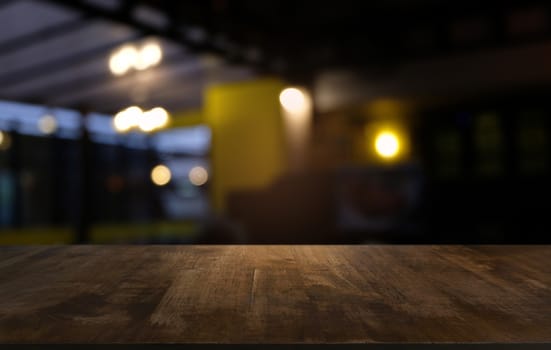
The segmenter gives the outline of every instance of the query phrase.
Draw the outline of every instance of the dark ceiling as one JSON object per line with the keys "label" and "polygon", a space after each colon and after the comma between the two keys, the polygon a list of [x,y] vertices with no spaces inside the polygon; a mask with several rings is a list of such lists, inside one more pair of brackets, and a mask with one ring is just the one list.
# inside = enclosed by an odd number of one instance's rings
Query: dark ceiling
{"label": "dark ceiling", "polygon": [[[311,83],[319,72],[336,68],[345,68],[359,73],[382,74],[408,60],[545,41],[549,40],[551,32],[550,20],[551,3],[544,1],[477,1],[397,0],[375,1],[252,1],[208,0],[186,1],[164,0],[0,0],[0,68],[0,99],[5,99],[110,112],[132,103],[159,104],[175,110],[201,106],[203,87],[213,82],[246,79],[256,74],[277,74],[291,81]],[[111,51],[126,42],[135,42],[153,36],[162,41],[165,55],[162,65],[146,72],[124,77],[113,77],[106,68],[106,61]]]}
{"label": "dark ceiling", "polygon": [[[546,1],[422,0],[338,1],[252,1],[234,1],[228,0],[194,1],[151,0],[147,3],[168,14],[174,27],[195,27],[203,30],[208,41],[215,49],[219,49],[227,60],[236,62],[255,63],[258,69],[282,73],[291,78],[310,77],[320,70],[333,67],[378,68],[399,63],[409,59],[503,46],[516,45],[549,38],[548,20],[551,8],[551,2]],[[515,33],[523,30],[529,33]]]}

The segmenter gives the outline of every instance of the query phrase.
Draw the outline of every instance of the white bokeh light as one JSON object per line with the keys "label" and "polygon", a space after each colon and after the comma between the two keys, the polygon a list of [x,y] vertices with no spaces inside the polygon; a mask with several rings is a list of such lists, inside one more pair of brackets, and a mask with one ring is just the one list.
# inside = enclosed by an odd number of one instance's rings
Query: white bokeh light
{"label": "white bokeh light", "polygon": [[41,133],[48,135],[55,133],[58,127],[58,125],[57,121],[55,117],[51,115],[45,115],[39,119],[38,123],[38,127]]}
{"label": "white bokeh light", "polygon": [[156,122],[154,117],[151,111],[144,111],[138,118],[138,126],[140,130],[144,132],[148,132],[153,131],[156,127]]}
{"label": "white bokeh light", "polygon": [[139,58],[139,52],[134,46],[126,45],[121,48],[111,55],[109,63],[109,67],[112,73],[116,75],[120,75],[124,74],[131,68],[135,66]]}
{"label": "white bokeh light", "polygon": [[138,126],[143,132],[148,132],[165,127],[167,125],[169,118],[167,111],[161,107],[156,107],[152,109],[144,112],[139,116],[138,121]]}
{"label": "white bokeh light", "polygon": [[156,65],[159,64],[162,58],[162,52],[161,48],[159,44],[155,42],[150,42],[143,46],[140,50],[136,61],[133,67],[138,70],[143,70]]}
{"label": "white bokeh light", "polygon": [[285,89],[281,92],[279,96],[279,100],[282,106],[286,111],[295,113],[303,111],[308,107],[308,102],[306,97],[304,93],[300,89],[291,87]]}
{"label": "white bokeh light", "polygon": [[121,132],[125,132],[138,125],[143,113],[142,109],[136,106],[131,106],[120,112],[115,115],[113,122],[116,131]]}
{"label": "white bokeh light", "polygon": [[162,49],[159,43],[155,42],[148,42],[139,48],[129,44],[125,45],[111,54],[109,61],[109,69],[113,74],[118,76],[126,74],[130,69],[144,70],[153,66],[157,65],[161,62],[163,55]]}
{"label": "white bokeh light", "polygon": [[188,176],[189,180],[193,185],[198,186],[204,185],[208,180],[208,173],[206,169],[204,167],[200,166],[194,166],[189,172]]}

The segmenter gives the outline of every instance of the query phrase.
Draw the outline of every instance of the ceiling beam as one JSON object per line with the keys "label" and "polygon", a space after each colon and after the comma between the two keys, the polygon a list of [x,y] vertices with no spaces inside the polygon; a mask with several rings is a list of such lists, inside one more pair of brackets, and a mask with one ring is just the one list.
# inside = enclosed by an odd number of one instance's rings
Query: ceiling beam
{"label": "ceiling beam", "polygon": [[0,86],[6,86],[11,87],[37,79],[43,76],[49,75],[66,69],[69,67],[78,65],[91,60],[94,60],[100,57],[104,57],[106,53],[121,45],[130,41],[137,40],[143,37],[143,34],[137,34],[126,38],[105,44],[95,48],[89,49],[67,56],[55,59],[29,67],[28,67],[0,76]]}
{"label": "ceiling beam", "polygon": [[183,31],[170,26],[161,29],[142,22],[133,17],[131,11],[124,7],[117,11],[111,11],[107,9],[101,8],[90,3],[77,0],[42,0],[61,5],[79,12],[130,26],[139,31],[145,35],[153,35],[166,39],[184,47],[187,51],[201,53],[209,53],[218,55],[232,63],[247,63],[258,68],[266,68],[265,64],[259,60],[252,62],[246,56],[245,52],[241,52],[237,50],[235,45],[223,45],[225,46],[216,45],[208,40],[200,41],[190,40]]}
{"label": "ceiling beam", "polygon": [[[115,81],[113,76],[107,69],[101,73],[95,72],[77,77],[68,81],[63,81],[56,84],[51,84],[46,88],[24,89],[22,93],[15,93],[13,97],[17,98],[17,95],[23,95],[31,98],[34,100],[49,101],[58,96],[63,96],[72,93],[92,89],[96,87],[109,85]],[[162,65],[152,69],[167,68],[182,63],[182,53],[177,54],[162,60]],[[118,81],[129,79],[136,74],[143,73],[140,71],[132,71],[127,75],[117,78]]]}
{"label": "ceiling beam", "polygon": [[87,16],[79,16],[78,18],[55,24],[44,28],[40,28],[39,30],[10,39],[0,44],[0,57],[5,54],[11,54],[15,51],[24,49],[31,46],[53,38],[58,38],[63,35],[70,34],[88,24],[90,23],[86,21]]}

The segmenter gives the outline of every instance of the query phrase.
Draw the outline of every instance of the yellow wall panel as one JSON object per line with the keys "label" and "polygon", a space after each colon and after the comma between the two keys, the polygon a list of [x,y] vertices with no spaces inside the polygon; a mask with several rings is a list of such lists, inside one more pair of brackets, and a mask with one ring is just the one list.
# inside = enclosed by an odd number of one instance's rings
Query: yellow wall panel
{"label": "yellow wall panel", "polygon": [[282,121],[278,97],[284,83],[276,79],[262,79],[253,81],[213,86],[207,89],[205,101],[205,119],[211,128],[213,136],[212,151],[212,161],[213,175],[211,185],[214,207],[218,210],[224,210],[226,197],[230,191],[263,188],[268,186],[285,171],[286,165],[285,146]]}

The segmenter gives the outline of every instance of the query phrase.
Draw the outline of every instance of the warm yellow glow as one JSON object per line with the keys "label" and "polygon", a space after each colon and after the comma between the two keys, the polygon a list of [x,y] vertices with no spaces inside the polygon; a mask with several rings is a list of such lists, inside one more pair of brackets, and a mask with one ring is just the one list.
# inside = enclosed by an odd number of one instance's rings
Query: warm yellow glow
{"label": "warm yellow glow", "polygon": [[125,46],[120,49],[117,54],[118,55],[120,60],[125,63],[128,67],[129,68],[135,65],[138,59],[139,54],[135,47],[128,45],[130,46]]}
{"label": "warm yellow glow", "polygon": [[289,165],[292,171],[298,171],[304,167],[305,161],[308,151],[312,126],[312,100],[307,90],[295,87],[289,87],[282,90],[279,96],[279,100],[281,105],[281,114],[284,124],[285,138],[287,145],[287,149],[289,160]]}
{"label": "warm yellow glow", "polygon": [[161,47],[158,42],[149,42],[139,49],[132,45],[126,45],[111,54],[109,61],[109,66],[110,70],[113,74],[118,76],[127,73],[130,69],[143,70],[156,65],[160,63],[163,55]]}
{"label": "warm yellow glow", "polygon": [[58,125],[57,121],[55,117],[50,115],[44,115],[46,116],[41,117],[38,122],[38,127],[40,131],[44,134],[49,135],[54,133],[57,129]]}
{"label": "warm yellow glow", "polygon": [[5,150],[9,148],[11,143],[11,140],[9,134],[3,131],[0,131],[0,150]]}
{"label": "warm yellow glow", "polygon": [[128,122],[128,120],[125,116],[125,110],[118,112],[115,116],[113,121],[114,127],[117,132],[125,132],[129,130],[131,126]]}
{"label": "warm yellow glow", "polygon": [[120,112],[115,115],[113,122],[115,130],[119,132],[125,132],[129,130],[134,127],[138,126],[138,124],[142,116],[143,112],[139,107],[135,106],[131,106]]}
{"label": "warm yellow glow", "polygon": [[148,111],[142,113],[139,117],[138,122],[138,126],[141,130],[145,132],[149,132],[163,127],[167,125],[169,118],[167,111],[163,108],[159,107],[156,107]]}
{"label": "warm yellow glow", "polygon": [[169,118],[168,112],[163,108],[161,107],[156,107],[149,111],[150,113],[153,117],[155,121],[155,124],[156,128],[160,128],[164,127],[168,124]]}
{"label": "warm yellow glow", "polygon": [[394,133],[387,131],[378,134],[375,139],[375,149],[378,155],[384,158],[388,159],[393,158],[397,156],[400,150],[400,142],[398,136]]}
{"label": "warm yellow glow", "polygon": [[138,118],[138,126],[141,131],[145,132],[149,132],[153,131],[156,127],[156,122],[154,117],[151,112],[152,111],[146,111],[141,114]]}
{"label": "warm yellow glow", "polygon": [[295,113],[304,111],[308,106],[308,102],[306,97],[304,93],[300,89],[294,88],[286,88],[281,92],[279,96],[279,100],[283,108],[289,112]]}
{"label": "warm yellow glow", "polygon": [[194,166],[190,171],[188,175],[189,180],[192,184],[196,186],[200,186],[204,184],[208,181],[208,173],[206,169],[200,166]]}
{"label": "warm yellow glow", "polygon": [[406,117],[410,112],[411,108],[406,100],[402,100],[393,98],[378,98],[365,105],[365,111],[368,117],[374,119],[387,120]]}
{"label": "warm yellow glow", "polygon": [[162,52],[161,48],[159,44],[155,42],[150,42],[145,45],[140,49],[138,57],[133,67],[138,70],[143,70],[156,65],[159,64],[162,58]]}
{"label": "warm yellow glow", "polygon": [[127,62],[123,61],[121,57],[115,54],[110,57],[109,64],[110,71],[115,75],[121,75],[127,72],[130,67],[127,63]]}
{"label": "warm yellow glow", "polygon": [[157,165],[152,169],[151,174],[151,179],[155,185],[159,186],[163,186],[169,183],[171,179],[171,172],[170,170],[167,166],[163,165]]}
{"label": "warm yellow glow", "polygon": [[109,61],[109,67],[112,73],[116,75],[120,75],[124,74],[131,68],[135,66],[139,58],[139,54],[135,47],[130,45],[126,45],[112,54]]}
{"label": "warm yellow glow", "polygon": [[140,117],[143,113],[142,109],[140,107],[136,106],[131,106],[126,109],[125,115],[128,121],[131,126],[136,126]]}
{"label": "warm yellow glow", "polygon": [[114,128],[119,132],[126,132],[135,127],[139,128],[142,132],[148,132],[165,127],[169,121],[169,117],[168,113],[164,108],[156,107],[148,111],[144,111],[140,108],[136,106],[132,106],[121,111],[115,115],[113,122]]}

